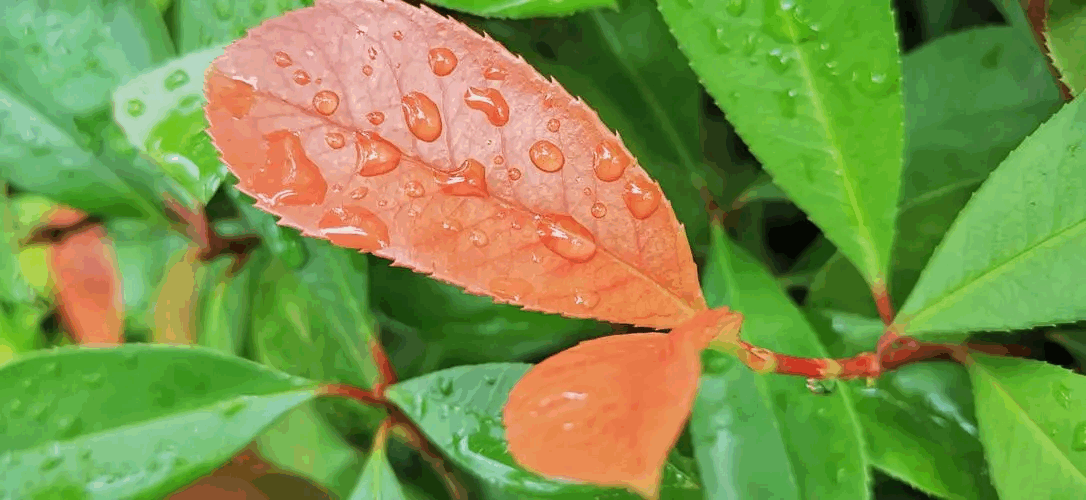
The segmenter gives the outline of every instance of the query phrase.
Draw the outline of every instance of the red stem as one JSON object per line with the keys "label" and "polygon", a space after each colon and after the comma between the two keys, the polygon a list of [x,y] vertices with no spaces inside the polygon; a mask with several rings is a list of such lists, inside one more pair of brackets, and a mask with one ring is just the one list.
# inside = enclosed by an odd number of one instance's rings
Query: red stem
{"label": "red stem", "polygon": [[884,324],[888,326],[892,324],[895,315],[891,299],[885,285],[881,282],[877,282],[872,288],[872,292],[880,317]]}
{"label": "red stem", "polygon": [[344,384],[326,384],[320,388],[319,395],[324,396],[333,396],[344,397],[355,400],[367,405],[387,408],[388,404],[384,399],[369,391]]}

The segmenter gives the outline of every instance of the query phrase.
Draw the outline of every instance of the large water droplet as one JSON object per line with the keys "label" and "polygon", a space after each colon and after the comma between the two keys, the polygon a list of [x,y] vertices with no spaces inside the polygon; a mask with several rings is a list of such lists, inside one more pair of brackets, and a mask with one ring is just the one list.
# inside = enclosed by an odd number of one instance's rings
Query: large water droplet
{"label": "large water droplet", "polygon": [[564,164],[564,156],[561,150],[555,145],[549,141],[545,140],[541,140],[534,143],[529,150],[529,156],[532,162],[536,167],[545,172],[556,172],[562,168]]}
{"label": "large water droplet", "polygon": [[473,159],[466,159],[456,171],[449,173],[435,172],[434,177],[436,182],[442,186],[440,190],[444,193],[456,196],[464,196],[485,197],[489,195],[485,177],[486,173],[484,165]]}
{"label": "large water droplet", "polygon": [[318,167],[306,154],[298,135],[288,130],[279,130],[264,136],[267,143],[267,161],[258,173],[249,179],[254,192],[273,205],[281,204],[288,205],[314,205],[323,203],[328,187]]}
{"label": "large water droplet", "polygon": [[345,146],[345,138],[343,134],[338,132],[328,132],[325,137],[327,145],[333,149],[339,149]]}
{"label": "large water droplet", "polygon": [[469,240],[474,246],[478,247],[482,247],[486,246],[489,242],[489,238],[486,233],[478,229],[475,229],[470,232],[469,236]]}
{"label": "large water droplet", "polygon": [[505,70],[494,65],[486,67],[483,71],[483,77],[488,80],[503,80],[506,78],[507,74]]}
{"label": "large water droplet", "polygon": [[437,106],[430,98],[421,92],[413,91],[403,96],[401,100],[404,117],[409,129],[415,137],[426,142],[433,142],[439,137],[442,131],[441,117]]}
{"label": "large water droplet", "polygon": [[394,169],[399,165],[402,153],[398,148],[375,132],[368,131],[355,132],[357,158],[356,171],[359,175],[369,177],[384,174]]}
{"label": "large water droplet", "polygon": [[495,126],[503,126],[509,121],[510,110],[508,105],[502,94],[497,89],[491,88],[483,88],[469,87],[464,96],[465,102],[469,108],[481,111],[485,114],[489,122]]}
{"label": "large water droplet", "polygon": [[607,207],[602,203],[597,201],[591,206],[590,211],[592,216],[596,218],[602,218],[606,216],[607,212]]}
{"label": "large water droplet", "polygon": [[339,96],[335,92],[327,90],[321,90],[314,95],[313,100],[313,107],[321,114],[327,116],[333,114],[338,108],[340,100]]}
{"label": "large water droplet", "polygon": [[414,198],[419,198],[425,195],[425,188],[420,182],[412,180],[405,183],[404,188],[404,193],[408,196]]}
{"label": "large water droplet", "polygon": [[638,219],[645,219],[654,213],[660,205],[662,195],[658,187],[648,179],[640,176],[636,176],[627,183],[624,188],[623,197],[625,203],[631,214]]}
{"label": "large water droplet", "polygon": [[379,111],[373,111],[366,115],[367,119],[371,124],[375,125],[379,125],[384,122],[385,117],[384,113]]}
{"label": "large water droplet", "polygon": [[553,215],[541,218],[537,226],[537,233],[545,247],[562,257],[573,262],[587,262],[596,254],[597,246],[594,238],[589,230],[568,215]]}
{"label": "large water droplet", "polygon": [[282,51],[277,51],[273,56],[273,60],[277,66],[282,67],[290,67],[293,63],[292,58],[286,53]]}
{"label": "large water droplet", "polygon": [[1072,432],[1072,438],[1071,447],[1073,450],[1081,452],[1086,450],[1086,421],[1079,423]]}
{"label": "large water droplet", "polygon": [[344,205],[325,212],[318,225],[322,235],[336,245],[372,252],[387,247],[389,243],[388,227],[375,214],[360,206]]}
{"label": "large water droplet", "polygon": [[630,163],[630,158],[616,141],[608,139],[599,143],[595,149],[594,168],[597,178],[603,181],[608,182],[616,180],[620,178]]}
{"label": "large water droplet", "polygon": [[1071,400],[1071,388],[1062,382],[1054,385],[1053,388],[1053,394],[1058,404],[1065,409],[1069,409]]}
{"label": "large water droplet", "polygon": [[292,77],[294,82],[299,85],[306,85],[311,82],[311,77],[306,71],[299,69],[294,72]]}
{"label": "large water droplet", "polygon": [[434,48],[429,51],[429,64],[433,73],[438,76],[447,76],[455,69],[458,63],[457,57],[450,49],[443,47]]}
{"label": "large water droplet", "polygon": [[551,132],[556,133],[560,130],[560,126],[561,124],[559,120],[553,118],[548,121],[546,125],[547,129]]}
{"label": "large water droplet", "polygon": [[142,115],[146,110],[146,106],[144,102],[140,100],[136,99],[131,99],[127,101],[125,109],[128,114],[133,117],[138,117]]}
{"label": "large water droplet", "polygon": [[241,118],[248,114],[253,101],[254,88],[245,82],[229,78],[214,71],[207,79],[208,95],[208,100],[215,107],[225,108],[234,118]]}
{"label": "large water droplet", "polygon": [[524,279],[508,277],[499,277],[491,280],[488,285],[491,292],[499,297],[515,301],[525,297],[533,292],[534,288],[532,284]]}

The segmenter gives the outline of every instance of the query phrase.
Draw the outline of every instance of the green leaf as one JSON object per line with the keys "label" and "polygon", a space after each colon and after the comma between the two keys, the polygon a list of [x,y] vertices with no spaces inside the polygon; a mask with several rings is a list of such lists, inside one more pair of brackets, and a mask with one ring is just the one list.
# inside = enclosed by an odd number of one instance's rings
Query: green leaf
{"label": "green leaf", "polygon": [[1054,64],[1058,69],[1063,80],[1075,95],[1079,95],[1086,87],[1086,3],[1079,0],[1054,0],[1049,3],[1049,16],[1046,23],[1045,39]]}
{"label": "green leaf", "polygon": [[265,253],[258,250],[249,257],[250,261],[236,273],[232,269],[234,264],[232,259],[225,259],[219,265],[219,269],[204,283],[204,287],[199,294],[199,300],[196,310],[196,328],[198,344],[228,354],[243,356],[246,352],[252,320],[250,308],[252,304],[255,278],[258,267],[262,268]]}
{"label": "green leaf", "polygon": [[1082,396],[1086,391],[1086,378],[1055,366],[1036,361],[975,354],[969,370],[973,382],[981,436],[1001,499],[1078,499],[1086,489],[1086,400]]}
{"label": "green leaf", "polygon": [[[387,389],[386,396],[409,416],[441,451],[459,466],[503,492],[514,494],[518,498],[604,499],[635,499],[636,495],[619,489],[611,489],[585,484],[546,479],[522,468],[514,462],[507,449],[501,418],[501,411],[513,386],[529,369],[530,365],[518,363],[491,363],[472,366],[455,367],[398,383]],[[666,499],[699,497],[698,485],[678,468],[669,463],[665,467],[661,498]]]}
{"label": "green leaf", "polygon": [[896,32],[889,1],[848,4],[827,0],[745,2],[692,4],[685,0],[662,0],[659,6],[685,54],[715,100],[776,182],[873,285],[886,283],[901,174],[903,137],[900,59]]}
{"label": "green leaf", "polygon": [[197,348],[156,346],[143,344],[109,348],[67,348],[27,355],[0,368],[0,406],[6,414],[0,438],[0,488],[14,498],[161,498],[221,465],[280,415],[316,396],[316,386],[310,381],[289,376],[240,359]]}
{"label": "green leaf", "polygon": [[249,1],[223,0],[177,0],[175,11],[179,52],[186,53],[216,44],[226,43],[245,36],[248,29],[254,27],[265,20],[302,7],[312,5],[313,0],[255,0]]}
{"label": "green leaf", "polygon": [[[961,208],[1005,156],[1060,106],[1060,94],[1047,68],[1047,64],[1030,39],[1021,37],[1014,27],[984,27],[950,35],[927,44],[904,56],[907,150],[893,255],[893,272],[890,282],[890,295],[900,301],[908,296],[928,260]],[[807,302],[813,306],[877,317],[871,294],[856,270],[839,255],[816,276]]]}
{"label": "green leaf", "polygon": [[1086,332],[1080,331],[1069,330],[1067,331],[1060,331],[1050,332],[1046,335],[1051,341],[1056,342],[1063,346],[1082,365],[1086,366]]}
{"label": "green leaf", "polygon": [[281,469],[307,478],[327,488],[339,498],[346,498],[354,484],[362,464],[363,457],[330,426],[310,403],[293,409],[257,438],[256,443],[261,457]]}
{"label": "green leaf", "polygon": [[700,85],[651,0],[619,0],[619,11],[597,10],[547,22],[487,20],[476,25],[514,52],[523,55],[540,73],[555,77],[571,93],[584,99],[608,126],[615,128],[643,168],[659,183],[686,229],[693,247],[707,239],[707,213],[699,189],[704,184],[713,192],[721,191],[719,175],[707,166],[701,148],[700,114],[701,110]]}
{"label": "green leaf", "polygon": [[169,260],[191,244],[185,237],[174,231],[160,226],[149,225],[144,219],[114,218],[105,222],[106,232],[112,239],[117,256],[119,269],[122,280],[126,319],[126,331],[151,331],[154,324],[152,313],[156,294],[168,268]]}
{"label": "green leaf", "polygon": [[[926,492],[943,498],[978,500],[996,498],[978,436],[974,405],[967,373],[959,364],[947,362],[927,362],[905,366],[882,375],[871,384],[861,381],[850,382],[857,413],[865,432],[865,442],[873,464],[881,470]],[[809,312],[808,316],[834,357],[842,357],[873,349],[885,329],[881,320],[826,310]]]}
{"label": "green leaf", "polygon": [[1081,287],[1081,277],[1086,271],[1086,262],[1080,258],[1086,251],[1086,198],[1080,196],[1086,185],[1086,101],[1082,97],[1064,107],[1009,155],[966,205],[935,252],[897,318],[910,335],[1027,328],[1042,324],[1068,322],[1086,318],[1086,287]]}
{"label": "green leaf", "polygon": [[214,58],[223,53],[222,45],[186,55],[130,79],[113,92],[113,115],[133,145],[152,157],[163,171],[184,188],[187,195],[203,205],[207,203],[226,175],[226,170],[204,129],[208,126],[204,115],[203,74]]}
{"label": "green leaf", "polygon": [[437,0],[430,3],[444,7],[483,17],[520,19],[537,17],[566,16],[582,11],[604,7],[616,8],[616,0]]}
{"label": "green leaf", "polygon": [[367,462],[355,488],[350,495],[349,500],[407,500],[405,493],[391,466],[383,449],[372,454]]}
{"label": "green leaf", "polygon": [[[802,379],[774,374],[759,375],[736,363],[714,366],[710,362],[690,420],[695,450],[706,489],[713,498],[870,498],[869,458],[864,450],[862,432],[854,406],[856,397],[842,385],[831,395],[815,396],[806,389]],[[729,242],[721,227],[712,226],[713,245],[710,257],[714,271],[720,274],[718,285],[727,287],[727,303],[709,301],[711,307],[727,305],[745,315],[742,338],[754,345],[778,353],[811,357],[827,357],[827,352],[802,314],[761,264]],[[752,481],[750,474],[766,479]]]}

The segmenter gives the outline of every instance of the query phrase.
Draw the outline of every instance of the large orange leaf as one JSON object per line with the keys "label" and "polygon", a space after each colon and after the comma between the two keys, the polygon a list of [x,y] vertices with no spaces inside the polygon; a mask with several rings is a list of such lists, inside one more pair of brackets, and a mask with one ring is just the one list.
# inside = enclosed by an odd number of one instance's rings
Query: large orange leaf
{"label": "large orange leaf", "polygon": [[[124,307],[121,281],[117,259],[111,240],[102,226],[96,224],[80,230],[51,245],[48,250],[48,258],[58,311],[63,322],[75,341],[82,344],[119,344],[123,342]],[[84,219],[87,215],[73,209],[62,208],[51,213],[49,217],[50,224],[57,226],[67,226]]]}
{"label": "large orange leaf", "polygon": [[342,246],[360,249],[465,288],[535,310],[655,327],[673,327],[705,308],[687,241],[668,200],[594,111],[498,44],[450,18],[394,0],[318,0],[317,4],[268,21],[234,44],[209,68],[206,83],[208,129],[225,162],[240,179],[238,188],[257,199],[259,207],[281,217],[281,223]]}
{"label": "large orange leaf", "polygon": [[701,372],[700,353],[715,338],[736,338],[743,316],[725,307],[702,312],[668,334],[652,333],[611,336],[584,342],[545,360],[531,369],[511,391],[503,415],[511,455],[522,465],[541,474],[601,484],[627,487],[649,498],[656,496],[664,463],[691,410]]}

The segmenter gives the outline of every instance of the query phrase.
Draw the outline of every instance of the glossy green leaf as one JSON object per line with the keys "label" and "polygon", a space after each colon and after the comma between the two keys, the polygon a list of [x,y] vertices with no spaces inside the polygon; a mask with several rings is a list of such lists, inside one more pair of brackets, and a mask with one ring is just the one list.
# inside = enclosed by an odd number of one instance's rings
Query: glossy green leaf
{"label": "glossy green leaf", "polygon": [[[881,470],[924,491],[941,498],[979,500],[996,498],[978,436],[974,405],[967,373],[959,364],[948,362],[927,362],[905,366],[884,374],[870,385],[865,381],[850,382],[858,416],[865,432],[865,441],[872,463]],[[873,349],[885,328],[880,320],[834,311],[818,310],[809,312],[808,317],[817,329],[832,356],[842,357]]]}
{"label": "glossy green leaf", "polygon": [[[706,389],[700,391],[691,418],[695,450],[706,489],[713,498],[856,498],[870,498],[869,458],[864,449],[862,430],[854,407],[855,397],[850,390],[841,386],[830,395],[814,396],[806,388],[802,379],[790,376],[753,374],[744,366],[727,365],[722,369],[711,367],[703,377]],[[709,301],[711,308],[726,305],[744,314],[745,318],[741,336],[746,341],[774,352],[811,357],[827,357],[827,351],[803,315],[766,270],[756,261],[729,241],[720,226],[713,226],[712,269],[720,275],[718,285],[727,287],[726,302]],[[766,482],[749,480],[748,473],[777,478]]]}
{"label": "glossy green leaf", "polygon": [[108,348],[67,348],[24,356],[0,368],[0,404],[5,416],[0,434],[0,488],[11,498],[161,498],[222,464],[280,415],[315,397],[316,384],[205,349],[143,345]]}
{"label": "glossy green leaf", "polygon": [[[513,386],[531,366],[519,363],[491,363],[446,369],[395,384],[387,389],[386,396],[407,414],[445,455],[459,466],[501,491],[515,495],[519,498],[603,499],[635,499],[635,495],[620,489],[611,489],[585,484],[546,479],[518,466],[508,452],[501,420],[501,411]],[[695,482],[678,468],[670,463],[665,467],[661,499],[697,498],[699,488]]]}
{"label": "glossy green leaf", "polygon": [[642,167],[657,181],[672,204],[678,218],[684,225],[694,248],[707,239],[707,215],[699,187],[706,186],[712,192],[719,192],[723,180],[707,166],[701,150],[700,112],[701,108],[700,85],[651,0],[619,0],[618,11],[602,9],[548,22],[488,20],[475,25],[515,53],[522,55],[542,74],[554,77],[573,95],[583,98],[609,127],[614,127]]}
{"label": "glossy green leaf", "polygon": [[244,36],[248,29],[256,26],[265,20],[299,8],[313,4],[313,0],[253,0],[249,1],[231,0],[178,0],[175,6],[176,26],[176,34],[180,53],[187,53],[216,44],[226,43]]}
{"label": "glossy green leaf", "polygon": [[974,355],[975,362],[968,367],[973,381],[981,437],[991,467],[996,488],[1002,500],[1069,499],[1080,498],[1086,487],[1086,398],[1086,378],[1059,367],[1032,360]]}
{"label": "glossy green leaf", "polygon": [[1048,3],[1049,14],[1046,24],[1045,39],[1054,64],[1058,69],[1064,82],[1072,91],[1074,95],[1080,94],[1086,87],[1086,3],[1079,0],[1054,0]]}
{"label": "glossy green leaf", "polygon": [[246,353],[252,320],[250,309],[252,305],[255,275],[264,262],[265,252],[257,250],[251,257],[248,263],[235,273],[233,259],[223,259],[205,283],[199,294],[199,301],[195,310],[196,334],[198,344],[228,354],[241,356]]}
{"label": "glossy green leaf", "polygon": [[[906,166],[903,175],[890,287],[892,297],[902,302],[911,291],[930,256],[962,207],[1006,155],[1060,106],[1060,95],[1043,58],[1031,41],[1010,27],[985,27],[948,35],[918,48],[904,57],[904,84],[907,139]],[[856,270],[839,254],[816,276],[807,302],[813,306],[872,316],[878,316],[870,292]]]}
{"label": "glossy green leaf", "polygon": [[845,3],[829,0],[779,1],[692,4],[685,0],[661,0],[660,9],[694,68],[719,106],[777,183],[873,285],[887,281],[901,173],[903,136],[900,57],[890,1]]}
{"label": "glossy green leaf", "polygon": [[112,238],[117,257],[122,283],[126,317],[126,329],[130,331],[151,331],[154,324],[152,313],[156,294],[168,268],[169,259],[191,244],[184,236],[172,230],[160,226],[148,225],[145,219],[125,218],[114,218],[107,221],[105,225],[107,233]]}
{"label": "glossy green leaf", "polygon": [[437,0],[430,3],[447,8],[483,17],[519,19],[539,17],[564,16],[587,10],[607,7],[612,9],[616,9],[616,0],[458,0]]}
{"label": "glossy green leaf", "polygon": [[407,500],[408,498],[394,472],[383,449],[375,452],[369,458],[355,488],[350,495],[349,500]]}
{"label": "glossy green leaf", "polygon": [[1081,286],[1086,264],[1081,257],[1086,251],[1086,199],[1081,194],[1086,187],[1086,102],[1080,98],[1064,107],[1006,158],[966,205],[935,252],[897,318],[911,335],[1026,328],[1038,325],[1073,321],[1086,318],[1086,287]]}
{"label": "glossy green leaf", "polygon": [[132,143],[152,157],[163,171],[183,187],[188,195],[202,205],[207,203],[226,175],[225,166],[219,161],[218,154],[204,130],[208,126],[204,115],[203,74],[213,59],[223,53],[222,45],[192,53],[130,79],[113,92],[113,112],[116,120]]}
{"label": "glossy green leaf", "polygon": [[338,434],[334,427],[328,424],[311,403],[294,409],[262,433],[255,441],[261,457],[279,469],[308,478],[326,488],[338,498],[347,498],[355,483],[364,457]]}

